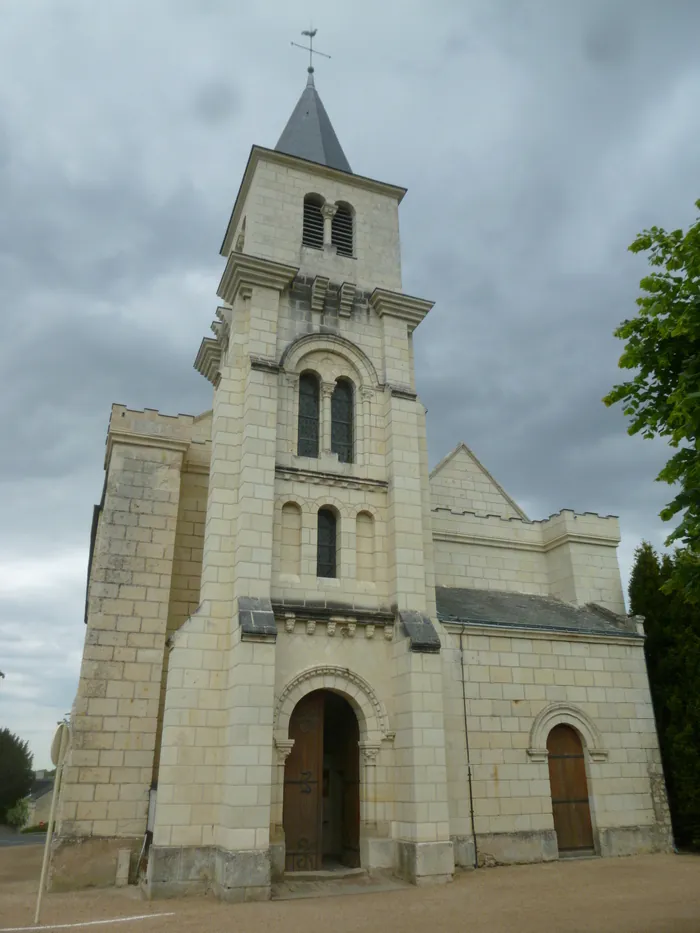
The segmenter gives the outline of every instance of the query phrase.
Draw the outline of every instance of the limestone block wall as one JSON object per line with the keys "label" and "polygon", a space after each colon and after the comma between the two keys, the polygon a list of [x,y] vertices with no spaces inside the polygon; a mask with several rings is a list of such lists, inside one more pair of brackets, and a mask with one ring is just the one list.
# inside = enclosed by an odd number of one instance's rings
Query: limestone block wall
{"label": "limestone block wall", "polygon": [[[146,826],[149,790],[157,768],[166,636],[197,603],[202,540],[203,503],[207,480],[209,417],[167,416],[152,410],[132,411],[116,404],[112,410],[108,435],[104,496],[91,558],[84,657],[72,719],[73,736],[58,811],[61,844],[53,864],[53,888],[73,887],[82,883],[112,884],[116,865],[116,850],[129,836],[137,847]],[[89,857],[76,860],[68,843],[76,837],[93,837]]]}
{"label": "limestone block wall", "polygon": [[599,516],[592,513],[577,514],[567,509],[539,522],[436,508],[431,511],[437,585],[499,590],[552,596],[577,605],[595,602],[619,614],[625,613],[617,550],[620,538],[618,518],[611,516]]}
{"label": "limestone block wall", "polygon": [[182,450],[123,442],[112,437],[104,502],[92,559],[86,641],[72,723],[73,738],[61,796],[61,835],[135,836],[144,832],[152,770],[180,485]]}
{"label": "limestone block wall", "polygon": [[[559,721],[573,725],[581,735],[586,753],[589,791],[596,849],[604,856],[668,848],[670,837],[660,760],[641,638],[555,635],[532,632],[498,632],[495,627],[463,628],[465,690],[477,841],[481,861],[532,861],[557,857],[546,751],[546,735]],[[443,663],[451,835],[463,842],[471,837],[464,713],[461,676],[460,636],[455,625],[443,632]],[[468,851],[470,846],[457,846],[457,851]]]}
{"label": "limestone block wall", "polygon": [[[265,152],[257,159],[252,180],[246,194],[234,240],[239,236],[245,219],[244,252],[283,263],[301,265],[302,274],[330,276],[334,280],[350,282],[365,288],[381,287],[401,290],[401,276],[398,213],[399,188],[394,196],[389,195],[359,176],[339,176],[334,172],[321,173],[316,166],[307,171],[295,160],[278,153]],[[353,258],[326,254],[321,250],[302,248],[303,199],[309,193],[319,194],[328,202],[344,201],[353,207],[355,222],[355,254]]]}

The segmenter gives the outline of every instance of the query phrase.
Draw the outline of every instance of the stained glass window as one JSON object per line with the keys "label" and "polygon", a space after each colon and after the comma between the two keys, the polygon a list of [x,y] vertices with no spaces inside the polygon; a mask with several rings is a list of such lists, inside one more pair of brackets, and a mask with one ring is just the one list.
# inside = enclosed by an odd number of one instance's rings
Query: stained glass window
{"label": "stained glass window", "polygon": [[336,577],[337,531],[337,521],[335,513],[329,508],[321,508],[318,513],[317,536],[317,577]]}
{"label": "stained glass window", "polygon": [[319,450],[319,379],[314,373],[306,372],[301,375],[299,382],[299,402],[297,455],[301,456],[317,458]]}
{"label": "stained glass window", "polygon": [[353,463],[353,407],[353,387],[349,380],[341,379],[336,383],[331,400],[331,451],[338,454],[340,462]]}

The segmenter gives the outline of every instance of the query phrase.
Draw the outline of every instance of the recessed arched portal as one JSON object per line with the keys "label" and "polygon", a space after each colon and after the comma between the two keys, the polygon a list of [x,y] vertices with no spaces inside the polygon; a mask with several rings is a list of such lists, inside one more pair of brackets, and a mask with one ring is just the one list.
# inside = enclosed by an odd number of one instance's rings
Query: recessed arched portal
{"label": "recessed arched portal", "polygon": [[289,720],[289,738],[295,742],[285,764],[283,810],[283,822],[285,838],[285,871],[314,871],[339,865],[357,868],[360,864],[359,838],[360,807],[359,725],[351,704],[341,695],[330,690],[316,690],[304,696],[296,705]]}
{"label": "recessed arched portal", "polygon": [[573,853],[593,850],[594,846],[584,752],[580,736],[576,730],[567,724],[558,724],[550,731],[547,739],[548,761],[554,825],[560,853]]}

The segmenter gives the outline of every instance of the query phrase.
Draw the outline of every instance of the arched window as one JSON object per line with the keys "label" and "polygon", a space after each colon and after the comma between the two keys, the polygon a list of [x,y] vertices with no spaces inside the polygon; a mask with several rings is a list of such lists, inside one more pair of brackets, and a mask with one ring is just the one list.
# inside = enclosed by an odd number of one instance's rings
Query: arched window
{"label": "arched window", "polygon": [[309,194],[304,197],[303,220],[303,245],[319,249],[323,249],[324,243],[324,220],[321,211],[321,207],[324,202],[322,198],[316,194]]}
{"label": "arched window", "polygon": [[316,374],[311,372],[305,372],[300,376],[299,385],[298,442],[297,447],[297,455],[301,456],[317,458],[319,451],[319,418],[320,404],[319,400],[320,392],[319,380]]}
{"label": "arched window", "polygon": [[353,228],[354,224],[353,211],[350,205],[340,201],[337,205],[337,209],[332,219],[331,230],[331,243],[337,247],[337,254],[351,257],[355,254],[353,248],[354,242],[354,232]]}
{"label": "arched window", "polygon": [[357,579],[372,582],[374,578],[374,565],[375,561],[374,548],[374,521],[372,515],[367,512],[360,512],[356,519],[356,573]]}
{"label": "arched window", "polygon": [[301,571],[301,550],[302,516],[300,507],[294,501],[283,504],[282,511],[280,553],[280,573],[298,575]]}
{"label": "arched window", "polygon": [[317,577],[333,578],[337,576],[337,520],[335,512],[331,508],[326,507],[319,509],[317,528]]}
{"label": "arched window", "polygon": [[338,380],[333,391],[331,401],[331,451],[338,454],[340,462],[353,463],[354,432],[353,427],[354,414],[353,393],[353,385],[349,380],[344,378]]}

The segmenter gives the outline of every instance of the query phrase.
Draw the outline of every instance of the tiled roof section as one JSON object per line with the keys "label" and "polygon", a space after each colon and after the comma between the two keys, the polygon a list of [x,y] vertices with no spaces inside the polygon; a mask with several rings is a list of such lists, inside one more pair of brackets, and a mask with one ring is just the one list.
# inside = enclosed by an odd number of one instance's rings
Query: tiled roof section
{"label": "tiled roof section", "polygon": [[351,168],[339,142],[322,102],[314,86],[313,75],[309,74],[308,82],[275,148],[277,151],[346,172],[351,173]]}
{"label": "tiled roof section", "polygon": [[552,597],[497,591],[436,586],[438,618],[443,622],[482,623],[512,628],[521,628],[589,634],[618,635],[634,638],[638,637],[635,623],[626,617],[617,615],[603,608],[592,604],[582,607],[577,607]]}

